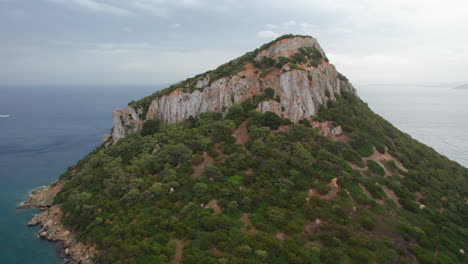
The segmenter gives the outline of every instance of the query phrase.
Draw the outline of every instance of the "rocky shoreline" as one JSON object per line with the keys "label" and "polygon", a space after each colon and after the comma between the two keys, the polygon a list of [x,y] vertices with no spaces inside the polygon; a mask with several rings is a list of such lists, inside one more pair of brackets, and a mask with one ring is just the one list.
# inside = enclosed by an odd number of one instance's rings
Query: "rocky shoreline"
{"label": "rocky shoreline", "polygon": [[95,248],[77,241],[73,232],[69,230],[61,223],[62,213],[61,209],[59,205],[53,205],[53,199],[63,185],[62,180],[49,185],[38,188],[32,191],[28,199],[22,203],[17,208],[19,209],[24,208],[35,207],[39,208],[42,212],[36,215],[28,222],[28,226],[40,226],[40,230],[38,232],[38,237],[49,241],[60,242],[63,248],[62,253],[66,263],[77,264],[90,264],[97,263],[93,260],[97,253]]}

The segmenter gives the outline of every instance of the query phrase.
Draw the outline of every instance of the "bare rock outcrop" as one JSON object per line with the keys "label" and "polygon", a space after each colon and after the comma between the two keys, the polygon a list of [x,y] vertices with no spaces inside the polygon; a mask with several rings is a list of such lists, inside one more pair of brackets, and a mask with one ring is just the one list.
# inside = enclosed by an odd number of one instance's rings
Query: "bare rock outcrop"
{"label": "bare rock outcrop", "polygon": [[114,144],[120,139],[124,137],[130,133],[139,130],[141,122],[140,121],[139,115],[135,109],[130,106],[125,107],[127,108],[122,109],[118,109],[113,112],[113,122],[112,137]]}
{"label": "bare rock outcrop", "polygon": [[[345,91],[356,94],[355,88],[339,74],[333,65],[328,63],[325,54],[315,38],[309,37],[296,36],[279,40],[257,53],[254,60],[258,61],[265,57],[275,60],[279,57],[290,57],[299,52],[302,47],[316,50],[323,58],[315,65],[305,63],[291,67],[285,64],[280,68],[273,66],[268,69],[255,68],[254,63],[247,63],[244,70],[233,75],[220,78],[216,80],[210,80],[210,75],[196,82],[195,89],[178,88],[167,94],[153,99],[147,109],[145,119],[158,118],[169,123],[179,122],[191,117],[197,118],[200,113],[209,111],[224,112],[231,106],[242,102],[260,93],[267,87],[272,88],[276,96],[275,100],[264,101],[260,103],[257,110],[264,112],[271,111],[283,117],[288,118],[295,122],[302,119],[315,116],[321,105],[326,104],[328,100],[335,100],[335,94],[340,94]],[[131,105],[125,108],[114,111],[113,119],[114,126],[112,136],[114,143],[132,132],[140,130],[142,121],[139,116],[143,109],[134,109]]]}
{"label": "bare rock outcrop", "polygon": [[46,240],[57,242],[61,242],[63,247],[64,257],[67,259],[67,263],[91,264],[96,263],[93,259],[97,252],[93,247],[79,242],[75,238],[75,234],[66,228],[61,222],[62,213],[60,207],[56,205],[54,205],[41,213],[34,216],[28,223],[29,226],[40,226],[40,230],[38,232],[38,236]]}
{"label": "bare rock outcrop", "polygon": [[45,186],[40,187],[32,191],[27,199],[19,205],[18,204],[17,209],[32,207],[45,208],[49,207],[53,204],[53,200],[56,194],[59,192],[63,185],[63,181],[59,181],[52,184]]}
{"label": "bare rock outcrop", "polygon": [[38,188],[32,191],[28,199],[16,208],[39,207],[43,211],[35,216],[28,222],[28,226],[40,226],[40,230],[38,232],[38,237],[47,240],[57,242],[61,242],[63,249],[64,256],[69,264],[92,264],[96,262],[92,259],[97,255],[97,251],[92,246],[83,244],[75,239],[75,234],[64,226],[61,221],[62,217],[62,212],[59,205],[53,205],[53,199],[63,186],[63,181],[59,181],[49,185]]}

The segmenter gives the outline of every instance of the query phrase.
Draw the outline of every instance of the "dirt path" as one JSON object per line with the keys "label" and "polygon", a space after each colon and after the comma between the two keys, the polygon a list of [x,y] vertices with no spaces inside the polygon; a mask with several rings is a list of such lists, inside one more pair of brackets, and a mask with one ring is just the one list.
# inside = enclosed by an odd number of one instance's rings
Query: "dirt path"
{"label": "dirt path", "polygon": [[439,253],[439,249],[437,249],[434,254],[434,264],[438,264],[437,263]]}
{"label": "dirt path", "polygon": [[184,241],[177,239],[173,239],[174,242],[176,247],[175,250],[175,254],[173,260],[170,262],[173,264],[179,264],[183,257],[183,249],[186,243],[186,241]]}
{"label": "dirt path", "polygon": [[194,171],[192,175],[192,177],[196,178],[200,175],[203,170],[203,169],[206,165],[210,165],[214,164],[214,159],[206,152],[204,152],[203,155],[204,159],[200,164],[193,166]]}
{"label": "dirt path", "polygon": [[386,161],[390,161],[390,160],[394,161],[397,167],[401,170],[406,172],[408,171],[397,158],[393,157],[392,155],[388,153],[388,149],[386,149],[385,154],[380,153],[374,145],[373,147],[373,151],[374,151],[372,155],[363,159],[365,161],[364,162],[368,160],[372,160],[376,162],[384,168],[386,175],[387,176],[391,175],[391,174],[386,167]]}
{"label": "dirt path", "polygon": [[402,206],[400,205],[398,196],[394,193],[395,192],[386,186],[382,186],[383,191],[384,191],[387,196],[388,197],[394,201],[398,207]]}

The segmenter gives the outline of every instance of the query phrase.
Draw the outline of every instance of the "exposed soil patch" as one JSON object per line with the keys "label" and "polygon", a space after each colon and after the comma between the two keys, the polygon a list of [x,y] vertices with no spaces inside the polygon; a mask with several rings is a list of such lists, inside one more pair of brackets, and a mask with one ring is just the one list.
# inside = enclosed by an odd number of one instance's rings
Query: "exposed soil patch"
{"label": "exposed soil patch", "polygon": [[343,133],[343,134],[335,136],[336,135],[332,135],[331,138],[332,140],[346,143],[350,142],[350,137],[345,133]]}
{"label": "exposed soil patch", "polygon": [[179,264],[183,257],[183,249],[185,245],[188,242],[177,239],[171,239],[174,241],[175,245],[175,253],[174,257],[171,262],[173,264]]}
{"label": "exposed soil patch", "polygon": [[204,207],[205,208],[209,208],[214,210],[214,215],[217,215],[221,213],[222,212],[222,208],[218,205],[218,203],[216,199],[212,199],[214,200],[210,200]]}
{"label": "exposed soil patch", "polygon": [[308,220],[305,225],[304,228],[304,234],[308,234],[315,233],[318,231],[319,231],[321,225],[325,223],[321,220],[317,218],[315,221]]}
{"label": "exposed soil patch", "polygon": [[233,134],[233,135],[236,139],[236,143],[241,145],[245,145],[248,142],[249,138],[247,125],[247,121],[243,121],[235,130]]}
{"label": "exposed soil patch", "polygon": [[193,166],[194,171],[192,175],[192,177],[196,178],[200,175],[203,170],[203,169],[206,165],[210,165],[214,164],[214,159],[205,151],[203,154],[204,159],[200,164]]}
{"label": "exposed soil patch", "polygon": [[275,235],[275,236],[278,240],[283,241],[287,238],[287,235],[285,233],[281,232],[277,232]]}
{"label": "exposed soil patch", "polygon": [[416,193],[415,191],[415,194],[417,198],[416,197],[417,202],[421,202],[419,201],[424,198],[424,196],[421,192],[417,191]]}
{"label": "exposed soil patch", "polygon": [[[331,188],[331,189],[327,194],[323,195],[320,194],[317,190],[313,189],[309,189],[308,191],[309,197],[316,196],[314,197],[318,197],[322,199],[328,200],[332,199],[336,196],[340,189],[340,187],[337,183],[337,178],[333,179],[332,180],[329,184]],[[307,202],[309,202],[309,198],[306,198]]]}
{"label": "exposed soil patch", "polygon": [[391,160],[395,162],[396,166],[401,170],[406,172],[408,171],[402,164],[398,159],[389,154],[387,149],[386,148],[385,154],[380,153],[374,145],[373,147],[373,153],[371,156],[364,158],[364,161],[371,160],[375,161],[376,162],[384,168],[386,176],[391,176],[391,172],[386,168],[386,162]]}
{"label": "exposed soil patch", "polygon": [[247,213],[243,213],[240,219],[245,225],[243,229],[245,231],[249,233],[256,233],[257,231],[253,225],[252,224],[249,218],[249,214]]}
{"label": "exposed soil patch", "polygon": [[398,196],[394,193],[395,192],[386,186],[382,186],[382,188],[386,195],[396,203],[398,207],[402,206],[400,205]]}

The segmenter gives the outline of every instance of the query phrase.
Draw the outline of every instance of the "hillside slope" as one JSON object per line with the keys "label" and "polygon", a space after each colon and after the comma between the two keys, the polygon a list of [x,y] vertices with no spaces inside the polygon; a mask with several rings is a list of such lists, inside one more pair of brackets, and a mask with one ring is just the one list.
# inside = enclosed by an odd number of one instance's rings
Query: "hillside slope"
{"label": "hillside slope", "polygon": [[[468,170],[403,133],[374,113],[358,98],[354,89],[325,59],[325,54],[316,46],[317,51],[321,53],[320,63],[303,54],[308,62],[301,64],[290,62],[277,66],[279,59],[274,62],[264,59],[269,74],[277,79],[268,85],[250,89],[258,89],[250,94],[246,92],[244,99],[227,100],[223,108],[203,109],[198,113],[174,112],[173,108],[191,110],[179,101],[181,94],[194,98],[196,92],[209,99],[214,82],[200,90],[190,91],[190,84],[214,79],[215,71],[184,82],[189,88],[179,88],[179,85],[131,104],[113,117],[118,117],[116,129],[123,129],[118,139],[114,133],[113,144],[102,144],[60,176],[59,184],[64,185],[55,197],[53,206],[42,214],[48,215],[50,210],[60,211],[62,222],[80,242],[92,247],[92,257],[96,263],[467,263]],[[304,93],[290,97],[284,88],[298,83],[304,83],[302,91],[320,91],[311,94],[311,100],[303,100]],[[253,53],[258,58],[282,49],[268,49],[287,40],[307,37],[286,36]],[[317,86],[307,84],[309,72],[321,71],[320,76],[332,76]],[[290,74],[293,80],[283,85],[279,80]],[[295,111],[307,106],[314,111]],[[216,80],[238,79],[226,76]],[[167,105],[167,111],[162,102],[176,101]],[[312,106],[310,102],[321,102]]]}

